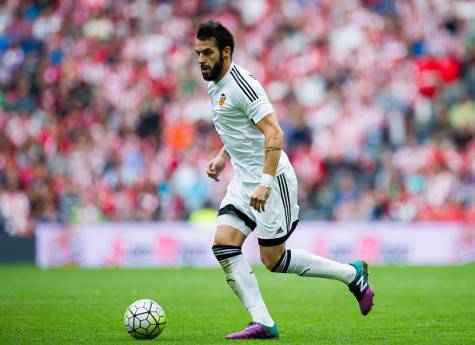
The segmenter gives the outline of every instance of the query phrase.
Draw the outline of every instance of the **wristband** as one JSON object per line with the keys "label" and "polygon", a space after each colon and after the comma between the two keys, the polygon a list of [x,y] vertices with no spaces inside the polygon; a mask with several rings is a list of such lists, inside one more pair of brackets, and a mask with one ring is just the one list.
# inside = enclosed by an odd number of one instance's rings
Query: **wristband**
{"label": "wristband", "polygon": [[260,185],[263,186],[267,187],[272,188],[272,185],[274,178],[275,177],[269,174],[263,173],[261,177]]}

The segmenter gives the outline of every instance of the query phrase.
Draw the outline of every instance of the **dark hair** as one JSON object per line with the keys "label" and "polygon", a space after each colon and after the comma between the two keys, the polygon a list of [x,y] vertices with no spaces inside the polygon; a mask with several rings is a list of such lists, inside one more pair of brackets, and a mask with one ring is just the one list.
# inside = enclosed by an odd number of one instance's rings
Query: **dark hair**
{"label": "dark hair", "polygon": [[199,25],[197,33],[197,39],[202,40],[206,40],[214,38],[219,49],[221,53],[225,47],[229,46],[231,49],[231,56],[234,50],[234,40],[233,36],[230,31],[219,22],[217,21],[210,20]]}

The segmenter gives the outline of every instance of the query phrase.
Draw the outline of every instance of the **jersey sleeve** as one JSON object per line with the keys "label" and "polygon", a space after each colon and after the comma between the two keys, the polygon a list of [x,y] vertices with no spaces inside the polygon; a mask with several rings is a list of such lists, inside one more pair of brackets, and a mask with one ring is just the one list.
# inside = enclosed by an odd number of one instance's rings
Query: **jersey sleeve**
{"label": "jersey sleeve", "polygon": [[235,79],[237,86],[240,90],[239,95],[239,103],[241,107],[246,114],[248,118],[256,124],[267,115],[273,112],[273,108],[262,85],[253,77],[245,72],[236,71],[233,76]]}

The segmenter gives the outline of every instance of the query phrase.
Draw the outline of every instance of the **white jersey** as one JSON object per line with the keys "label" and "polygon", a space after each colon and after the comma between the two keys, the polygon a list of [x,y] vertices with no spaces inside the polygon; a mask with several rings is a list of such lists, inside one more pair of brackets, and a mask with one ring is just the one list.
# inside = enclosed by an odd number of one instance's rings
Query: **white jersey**
{"label": "white jersey", "polygon": [[[228,71],[218,83],[210,82],[208,86],[208,92],[212,100],[213,121],[216,129],[223,143],[225,149],[229,154],[238,179],[243,182],[259,182],[263,172],[265,149],[265,139],[263,134],[255,125],[267,115],[274,111],[261,84],[246,70],[232,62]],[[282,150],[276,174],[276,176],[282,174],[290,164],[288,157]]]}

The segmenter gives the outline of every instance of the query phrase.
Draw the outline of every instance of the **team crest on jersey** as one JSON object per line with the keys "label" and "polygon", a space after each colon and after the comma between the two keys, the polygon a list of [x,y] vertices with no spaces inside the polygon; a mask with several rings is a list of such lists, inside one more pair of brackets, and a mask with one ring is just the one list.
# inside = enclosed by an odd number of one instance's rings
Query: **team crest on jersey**
{"label": "team crest on jersey", "polygon": [[225,102],[226,98],[226,95],[223,93],[222,93],[218,102],[220,106],[223,106]]}

